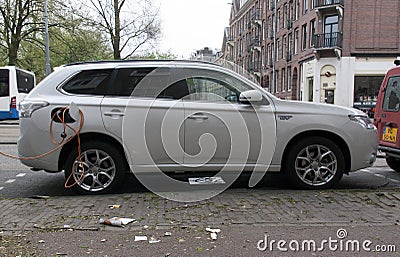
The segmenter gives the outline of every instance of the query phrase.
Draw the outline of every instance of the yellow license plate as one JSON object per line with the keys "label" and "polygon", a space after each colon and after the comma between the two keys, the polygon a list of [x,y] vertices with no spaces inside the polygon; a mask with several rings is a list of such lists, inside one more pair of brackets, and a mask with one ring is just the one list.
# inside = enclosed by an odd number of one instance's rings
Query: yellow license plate
{"label": "yellow license plate", "polygon": [[385,127],[384,128],[383,134],[382,136],[382,140],[389,142],[395,143],[397,140],[397,133],[398,129],[397,128]]}

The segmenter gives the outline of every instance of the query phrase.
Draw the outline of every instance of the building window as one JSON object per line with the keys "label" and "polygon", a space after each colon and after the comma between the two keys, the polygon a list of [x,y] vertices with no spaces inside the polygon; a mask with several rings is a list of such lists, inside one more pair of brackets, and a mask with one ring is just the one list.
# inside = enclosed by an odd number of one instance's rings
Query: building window
{"label": "building window", "polygon": [[283,38],[282,53],[282,59],[288,58],[287,57],[286,55],[287,51],[287,39],[285,35]]}
{"label": "building window", "polygon": [[310,23],[310,48],[314,46],[314,41],[313,39],[315,35],[316,23],[315,19],[313,20],[311,20]]}
{"label": "building window", "polygon": [[307,47],[307,24],[304,24],[302,27],[302,50],[305,50]]}
{"label": "building window", "polygon": [[271,57],[270,52],[271,54],[271,46],[272,45],[268,44],[267,49],[267,65],[270,65],[271,63]]}
{"label": "building window", "polygon": [[276,42],[276,60],[274,61],[278,61],[279,60],[280,52],[281,48],[280,50],[280,42],[278,39]]}
{"label": "building window", "polygon": [[262,67],[261,65],[262,68],[265,67],[265,48],[266,47],[262,46],[261,53],[261,58],[262,64],[261,62]]}
{"label": "building window", "polygon": [[273,66],[273,64],[275,60],[274,61],[275,57],[274,55],[275,47],[275,46],[272,42],[271,47],[271,56],[270,54],[271,58],[271,64],[269,65]]}
{"label": "building window", "polygon": [[282,92],[286,92],[286,72],[284,68],[282,70],[282,77],[281,75],[282,79],[282,83],[281,85],[282,89]]}
{"label": "building window", "polygon": [[296,29],[294,33],[294,54],[298,54],[299,44],[299,29]]}
{"label": "building window", "polygon": [[261,27],[262,35],[262,42],[265,38],[265,33],[266,25],[265,27],[266,22],[264,19],[262,22],[262,29]]}
{"label": "building window", "polygon": [[281,13],[280,8],[277,13],[278,17],[277,15],[277,22],[276,27],[277,27],[276,31],[278,32],[280,30],[281,24]]}
{"label": "building window", "polygon": [[288,55],[290,56],[290,60],[291,58],[292,52],[293,40],[291,32],[288,36]]}
{"label": "building window", "polygon": [[338,20],[338,15],[333,15],[335,16],[329,16],[325,17],[324,24],[324,47],[330,47],[337,46],[338,40],[338,33],[339,29]]}
{"label": "building window", "polygon": [[287,25],[287,20],[289,20],[288,13],[288,8],[286,3],[283,8],[283,24],[284,22],[283,26],[284,28],[288,28]]}
{"label": "building window", "polygon": [[308,0],[303,0],[303,14],[306,14],[308,10],[309,3]]}
{"label": "building window", "polygon": [[300,0],[294,0],[296,1],[296,5],[295,10],[296,8],[295,13],[295,20],[298,20],[299,19],[300,7]]}
{"label": "building window", "polygon": [[287,85],[288,91],[291,91],[292,87],[292,74],[290,65],[287,69]]}
{"label": "building window", "polygon": [[274,93],[279,93],[279,72],[277,69],[275,72],[275,78],[274,89]]}
{"label": "building window", "polygon": [[267,33],[267,37],[269,37],[269,39],[272,39],[272,34],[273,36],[272,29],[272,20],[270,15],[268,18],[267,26],[266,27]]}
{"label": "building window", "polygon": [[311,0],[311,9],[314,9],[315,7],[315,0]]}

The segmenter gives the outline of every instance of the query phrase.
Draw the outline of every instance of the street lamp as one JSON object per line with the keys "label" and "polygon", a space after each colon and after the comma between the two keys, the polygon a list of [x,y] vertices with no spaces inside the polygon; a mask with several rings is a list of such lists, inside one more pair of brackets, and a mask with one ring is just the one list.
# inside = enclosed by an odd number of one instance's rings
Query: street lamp
{"label": "street lamp", "polygon": [[45,36],[46,40],[45,44],[46,50],[45,48],[46,56],[46,76],[48,76],[51,72],[50,58],[49,49],[49,39],[48,22],[48,15],[47,4],[47,0],[44,0],[44,4],[45,20]]}

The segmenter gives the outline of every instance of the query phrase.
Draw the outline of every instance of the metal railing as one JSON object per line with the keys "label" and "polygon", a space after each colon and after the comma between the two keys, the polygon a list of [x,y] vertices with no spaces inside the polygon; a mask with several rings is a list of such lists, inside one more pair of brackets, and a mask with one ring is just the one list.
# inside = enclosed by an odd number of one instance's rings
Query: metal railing
{"label": "metal railing", "polygon": [[252,12],[251,17],[251,21],[262,20],[262,10],[260,8],[256,8],[254,12]]}
{"label": "metal railing", "polygon": [[315,7],[322,7],[334,5],[344,5],[344,0],[316,0]]}
{"label": "metal railing", "polygon": [[342,33],[338,32],[333,33],[317,34],[313,36],[313,44],[316,49],[325,48],[341,48],[343,44],[343,37]]}
{"label": "metal railing", "polygon": [[248,71],[251,72],[260,72],[261,70],[261,62],[252,62],[249,64]]}
{"label": "metal railing", "polygon": [[259,36],[253,36],[250,41],[250,46],[261,46],[261,41]]}

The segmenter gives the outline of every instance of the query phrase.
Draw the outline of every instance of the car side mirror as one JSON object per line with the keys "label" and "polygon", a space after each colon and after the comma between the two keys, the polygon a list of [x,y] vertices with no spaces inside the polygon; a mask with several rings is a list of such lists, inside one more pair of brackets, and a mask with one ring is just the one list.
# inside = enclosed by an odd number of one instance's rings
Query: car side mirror
{"label": "car side mirror", "polygon": [[249,90],[241,93],[239,97],[239,101],[243,103],[258,103],[262,102],[263,99],[262,94],[259,90]]}

